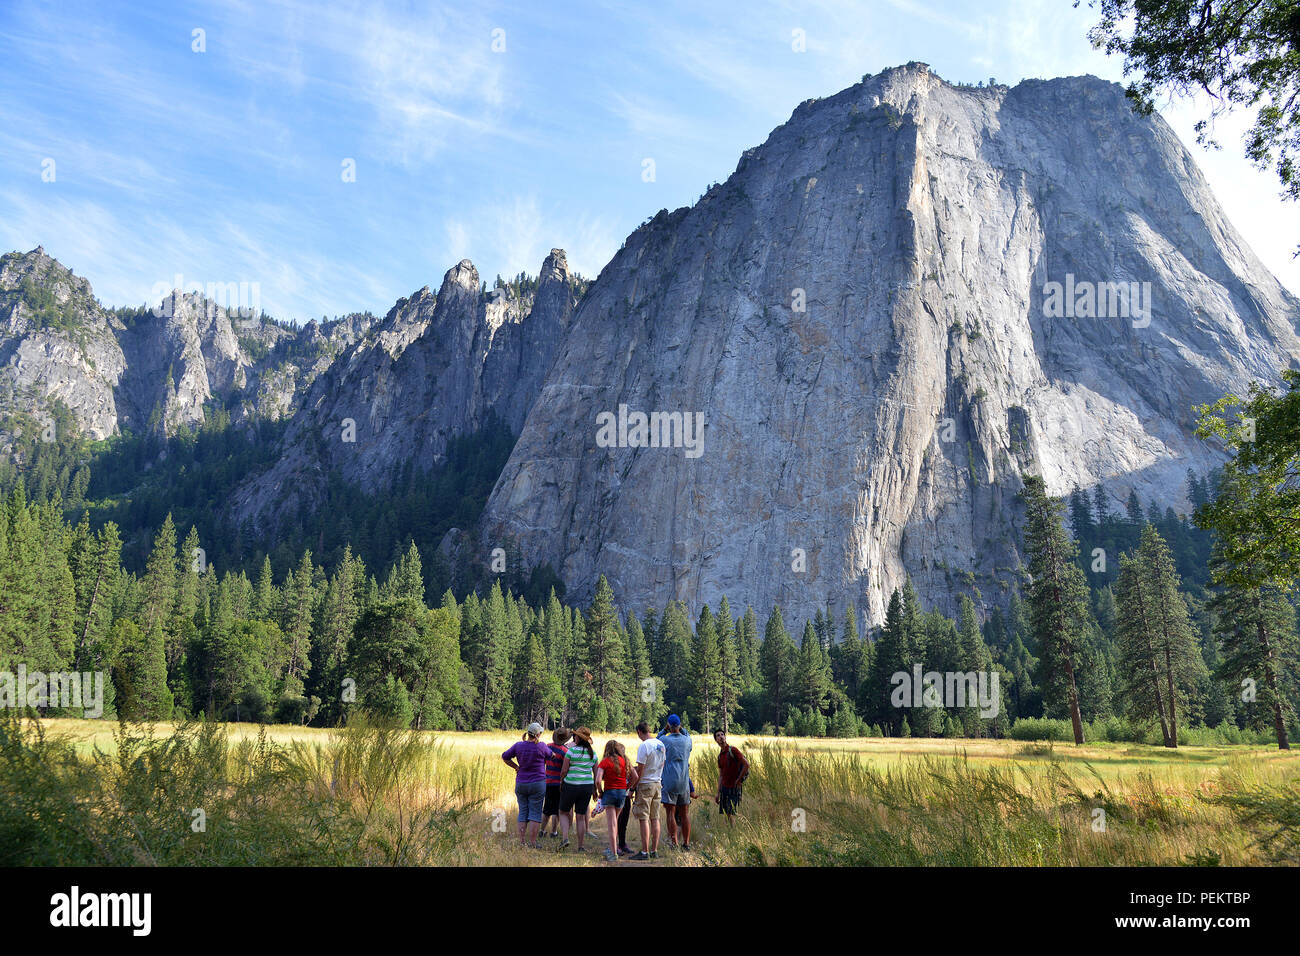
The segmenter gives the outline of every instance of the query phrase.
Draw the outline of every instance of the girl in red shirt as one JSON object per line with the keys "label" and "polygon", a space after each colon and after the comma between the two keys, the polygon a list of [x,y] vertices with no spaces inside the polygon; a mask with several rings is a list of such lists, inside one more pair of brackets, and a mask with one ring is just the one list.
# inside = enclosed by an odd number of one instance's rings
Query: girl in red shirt
{"label": "girl in red shirt", "polygon": [[[606,809],[621,810],[627,798],[628,780],[628,763],[624,746],[612,738],[606,745],[603,758],[597,766],[595,776],[595,788],[601,799],[592,816],[601,815]],[[618,858],[617,849],[617,812],[609,818],[607,826],[609,846],[604,855],[607,861],[616,862]]]}

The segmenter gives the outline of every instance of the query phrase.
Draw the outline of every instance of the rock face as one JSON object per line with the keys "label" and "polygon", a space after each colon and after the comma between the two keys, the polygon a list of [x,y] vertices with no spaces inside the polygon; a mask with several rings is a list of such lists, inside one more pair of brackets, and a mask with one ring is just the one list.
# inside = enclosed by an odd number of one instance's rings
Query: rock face
{"label": "rock face", "polygon": [[117,390],[126,368],[126,358],[116,338],[123,326],[96,303],[87,280],[76,277],[39,247],[26,255],[9,254],[0,259],[0,408],[25,413],[39,419],[46,416],[51,398],[65,404],[83,430],[97,440],[116,432],[119,414]]}
{"label": "rock face", "polygon": [[203,424],[212,407],[226,407],[237,419],[285,417],[296,410],[307,387],[343,349],[363,335],[373,318],[354,315],[320,326],[313,321],[299,330],[255,317],[232,316],[198,294],[175,292],[147,311],[105,310],[95,298],[89,284],[38,248],[27,254],[13,253],[0,257],[0,411],[48,419],[53,400],[67,406],[78,429],[93,438],[101,440],[124,430],[173,434],[179,429]]}
{"label": "rock face", "polygon": [[131,324],[122,337],[125,352],[131,356],[122,389],[127,400],[123,423],[137,432],[161,426],[168,435],[180,428],[203,424],[206,406],[216,397],[228,395],[244,387],[251,362],[241,349],[228,316],[198,295],[174,292],[153,312],[147,312]]}
{"label": "rock face", "polygon": [[[910,575],[925,599],[948,605],[973,584],[998,599],[1019,564],[1016,496],[1022,471],[1040,471],[1054,494],[1102,483],[1111,494],[1181,502],[1185,472],[1217,463],[1191,435],[1193,406],[1300,364],[1299,303],[1278,284],[1228,223],[1192,160],[1162,119],[1135,116],[1118,86],[1092,78],[1026,81],[1011,89],[955,87],[913,64],[877,75],[828,99],[807,102],[692,208],[662,213],[631,235],[582,302],[486,509],[478,542],[486,549],[512,538],[529,564],[548,560],[579,597],[604,573],[625,609],[667,602],[780,605],[795,624],[828,603],[838,611],[851,601],[878,623],[891,591]],[[703,452],[694,458],[682,447],[604,447],[598,415],[625,412],[703,414]]]}
{"label": "rock face", "polygon": [[448,271],[436,296],[426,287],[399,302],[366,337],[343,353],[313,384],[285,433],[281,456],[273,468],[242,486],[233,498],[234,519],[262,532],[276,526],[285,515],[319,504],[330,471],[371,492],[385,491],[406,466],[425,471],[441,460],[450,438],[481,428],[494,416],[517,434],[566,333],[578,297],[563,250],[553,249],[542,265],[535,289],[481,291],[481,280],[473,264],[466,259]]}

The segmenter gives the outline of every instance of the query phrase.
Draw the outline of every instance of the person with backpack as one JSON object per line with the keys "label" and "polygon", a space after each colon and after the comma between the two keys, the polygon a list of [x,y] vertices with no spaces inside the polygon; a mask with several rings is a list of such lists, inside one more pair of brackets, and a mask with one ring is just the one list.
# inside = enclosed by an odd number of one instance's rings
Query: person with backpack
{"label": "person with backpack", "polygon": [[716,799],[720,813],[726,817],[729,824],[734,824],[734,816],[741,801],[743,783],[749,774],[750,764],[738,748],[728,744],[725,731],[719,730],[714,732],[714,738],[720,749],[718,758],[719,774],[718,793]]}
{"label": "person with backpack", "polygon": [[584,726],[573,731],[573,738],[562,763],[562,779],[559,808],[562,839],[560,850],[565,850],[569,845],[570,818],[568,814],[572,811],[574,818],[571,824],[577,827],[577,851],[583,851],[588,825],[588,811],[595,784],[595,773],[596,759],[590,730]]}
{"label": "person with backpack", "polygon": [[[600,815],[606,810],[621,811],[627,801],[629,767],[624,746],[615,739],[610,739],[604,750],[604,757],[595,770],[595,788],[600,797],[600,801],[592,816]],[[604,855],[607,862],[616,862],[618,858],[618,827],[615,812],[607,820],[607,830],[609,846]]]}
{"label": "person with backpack", "polygon": [[[567,752],[567,742],[571,739],[572,733],[568,728],[559,728],[553,732],[552,741],[548,746],[550,753],[546,761],[546,789],[543,808],[543,816],[540,836],[558,837],[560,811],[559,806],[562,777],[562,769],[564,758]],[[549,835],[547,831],[548,825],[550,829]]]}

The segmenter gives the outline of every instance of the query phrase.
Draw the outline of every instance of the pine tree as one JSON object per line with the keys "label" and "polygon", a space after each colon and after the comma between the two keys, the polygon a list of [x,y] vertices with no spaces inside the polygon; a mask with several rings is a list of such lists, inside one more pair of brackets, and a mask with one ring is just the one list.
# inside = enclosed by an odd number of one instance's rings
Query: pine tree
{"label": "pine tree", "polygon": [[618,612],[613,602],[613,592],[603,574],[599,577],[593,598],[586,615],[584,628],[587,645],[587,667],[591,675],[594,698],[605,702],[607,719],[614,716],[609,709],[610,702],[620,701],[626,696],[627,688],[625,677],[626,651],[619,630]]}
{"label": "pine tree", "polygon": [[685,606],[680,602],[673,601],[665,608],[660,624],[659,655],[660,663],[655,666],[656,672],[663,676],[666,684],[664,695],[666,706],[679,714],[688,709],[688,696],[691,688],[692,664],[692,630]]}
{"label": "pine tree", "polygon": [[1113,516],[1110,510],[1109,499],[1102,486],[1098,484],[1094,489],[1094,503],[1096,511],[1096,524],[1099,529],[1103,529],[1112,522]]}
{"label": "pine tree", "polygon": [[768,619],[760,652],[760,666],[768,698],[767,702],[775,725],[779,730],[783,724],[783,717],[787,704],[794,700],[796,689],[794,685],[797,662],[797,652],[785,629],[779,607],[774,607]]}
{"label": "pine tree", "polygon": [[833,680],[842,687],[849,701],[859,701],[863,684],[868,678],[870,671],[872,646],[870,641],[864,641],[859,637],[856,606],[850,603],[846,608],[840,641],[833,647],[830,653]]}
{"label": "pine tree", "polygon": [[705,733],[711,733],[721,694],[721,660],[715,623],[711,610],[705,605],[696,624],[691,659],[691,690],[688,700],[688,708],[696,714]]}
{"label": "pine tree", "polygon": [[718,636],[720,689],[717,720],[724,732],[729,732],[731,723],[738,707],[741,691],[741,676],[738,650],[736,644],[736,623],[732,615],[728,599],[724,596],[721,601],[716,621]]}
{"label": "pine tree", "polygon": [[890,704],[893,685],[893,674],[910,672],[910,649],[905,627],[902,592],[896,588],[891,594],[884,624],[874,648],[873,667],[859,709],[869,717],[875,718],[892,733],[897,734],[902,714]]}
{"label": "pine tree", "polygon": [[1171,748],[1178,747],[1178,717],[1197,687],[1204,667],[1180,589],[1180,581],[1167,545],[1150,523],[1142,530],[1139,549],[1135,557],[1121,556],[1119,589],[1122,596],[1119,613],[1121,676],[1128,715],[1137,719],[1159,719],[1164,745]]}
{"label": "pine tree", "polygon": [[476,726],[479,730],[495,729],[506,726],[509,702],[511,651],[509,636],[509,625],[504,597],[499,581],[494,581],[488,599],[483,603],[481,633],[479,640],[476,680],[479,688],[479,708]]}
{"label": "pine tree", "polygon": [[1141,504],[1135,489],[1131,489],[1127,500],[1126,509],[1127,520],[1130,525],[1136,526],[1140,526],[1144,524],[1143,512],[1141,506]]}
{"label": "pine tree", "polygon": [[[1082,570],[1076,562],[1077,546],[1066,533],[1061,521],[1061,505],[1047,497],[1044,481],[1038,476],[1026,476],[1022,493],[1027,509],[1025,542],[1029,557],[1029,603],[1030,628],[1041,656],[1045,697],[1063,698],[1069,711],[1076,745],[1085,742],[1076,677],[1076,657],[1080,650],[1088,616],[1087,587]],[[1105,499],[1099,485],[1097,495],[1099,508]]]}
{"label": "pine tree", "polygon": [[[462,710],[464,702],[463,689],[467,675],[461,659],[459,635],[459,615],[453,604],[425,611],[420,637],[423,646],[422,665],[413,683],[411,698],[417,729],[450,729],[456,726],[456,715]],[[545,693],[553,693],[554,678],[548,678]]]}
{"label": "pine tree", "polygon": [[112,610],[119,583],[121,542],[116,524],[108,521],[96,536],[89,531],[88,517],[84,514],[69,552],[69,563],[73,573],[76,604],[74,623],[76,646],[73,659],[73,669],[77,671],[109,670],[114,662],[108,656],[108,640],[112,622]]}
{"label": "pine tree", "polygon": [[[958,670],[964,673],[991,674],[993,670],[992,655],[984,640],[979,627],[974,602],[968,595],[963,595],[960,602],[957,628],[959,647]],[[958,710],[958,717],[964,736],[978,737],[983,735],[983,724],[977,702],[968,702],[967,706]],[[1003,707],[1000,698],[996,703],[1000,713]]]}
{"label": "pine tree", "polygon": [[[1288,724],[1294,715],[1286,689],[1293,683],[1297,645],[1295,609],[1280,591],[1273,588],[1244,586],[1219,573],[1220,584],[1209,604],[1216,617],[1215,628],[1220,644],[1219,677],[1240,690],[1241,699],[1257,725],[1266,717],[1271,720],[1279,749],[1290,749]],[[1218,573],[1224,558],[1216,553],[1212,569]]]}
{"label": "pine tree", "polygon": [[186,657],[197,642],[198,633],[195,619],[198,612],[200,580],[200,573],[203,563],[197,530],[192,526],[181,548],[175,602],[167,623],[166,652],[169,686],[178,705],[187,712],[193,709],[194,704],[188,680]]}
{"label": "pine tree", "polygon": [[162,657],[163,683],[167,685],[169,632],[174,611],[178,580],[176,535],[172,519],[169,513],[154,541],[142,583],[143,587],[140,625],[142,646],[133,650],[133,674],[138,706],[145,707],[149,716],[163,716],[163,710],[170,714],[173,702],[170,690],[164,697],[153,685],[155,648]]}
{"label": "pine tree", "polygon": [[596,699],[593,686],[593,678],[588,665],[588,646],[584,617],[576,608],[570,612],[570,673],[567,694],[571,717],[567,722],[570,726],[581,722],[584,715],[590,715],[595,708]]}
{"label": "pine tree", "polygon": [[327,721],[338,717],[347,648],[354,626],[361,613],[359,593],[364,577],[364,567],[359,559],[353,556],[350,546],[346,546],[334,576],[328,582],[319,613],[318,638],[312,642],[312,663],[308,685],[312,694],[319,697],[325,704],[322,715]]}
{"label": "pine tree", "polygon": [[813,622],[807,622],[802,636],[795,676],[795,684],[798,706],[811,714],[822,714],[826,706],[831,684],[829,661]]}
{"label": "pine tree", "polygon": [[12,670],[21,662],[31,670],[56,671],[70,654],[73,642],[71,621],[68,628],[66,651],[63,647],[64,638],[54,618],[49,583],[46,577],[49,570],[49,546],[36,508],[28,505],[21,480],[10,495],[0,519],[0,669]]}
{"label": "pine tree", "polygon": [[532,633],[525,640],[514,669],[516,712],[522,722],[547,721],[550,701],[558,694],[558,680],[549,672],[544,647],[538,634]]}
{"label": "pine tree", "polygon": [[254,591],[253,606],[252,611],[254,620],[273,620],[279,610],[279,596],[274,586],[271,562],[269,557],[264,557]]}
{"label": "pine tree", "polygon": [[122,626],[117,639],[123,648],[122,656],[129,692],[121,696],[128,702],[124,710],[127,716],[137,719],[153,719],[164,720],[172,716],[173,706],[172,694],[168,687],[164,643],[164,631],[160,625],[152,625],[147,631],[136,627],[133,622],[125,619],[117,623]]}
{"label": "pine tree", "polygon": [[569,720],[569,696],[571,677],[571,631],[567,613],[561,605],[554,588],[551,588],[542,617],[542,643],[547,656],[549,673],[555,680],[556,698],[553,704],[557,714],[558,725],[565,725]]}
{"label": "pine tree", "polygon": [[1091,540],[1094,526],[1092,515],[1091,502],[1088,495],[1076,484],[1070,496],[1070,515],[1072,530],[1077,541],[1082,542]]}
{"label": "pine tree", "polygon": [[661,673],[658,669],[661,662],[659,655],[660,626],[660,619],[654,607],[648,607],[643,614],[641,621],[642,629],[646,644],[646,651],[652,672]]}
{"label": "pine tree", "polygon": [[310,551],[304,551],[297,568],[286,581],[282,597],[283,605],[281,624],[287,646],[288,656],[285,669],[284,696],[297,697],[302,695],[309,668],[315,598],[314,587],[314,569]]}
{"label": "pine tree", "polygon": [[662,706],[662,694],[659,680],[651,673],[648,653],[642,624],[633,616],[629,616],[628,630],[629,664],[632,679],[628,710],[633,725],[642,721],[653,723]]}
{"label": "pine tree", "polygon": [[759,687],[762,681],[759,660],[760,641],[758,634],[756,615],[752,607],[747,606],[745,613],[739,622],[737,636],[737,648],[740,665],[741,689],[743,694]]}
{"label": "pine tree", "polygon": [[423,604],[425,600],[425,591],[421,555],[415,543],[412,539],[404,556],[391,568],[388,580],[383,591],[388,599],[411,599]]}

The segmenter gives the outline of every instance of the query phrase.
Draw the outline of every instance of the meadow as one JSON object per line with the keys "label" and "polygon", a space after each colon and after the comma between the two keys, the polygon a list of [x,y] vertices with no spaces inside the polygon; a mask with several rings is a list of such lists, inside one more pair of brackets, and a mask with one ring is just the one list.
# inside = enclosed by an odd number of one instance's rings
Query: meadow
{"label": "meadow", "polygon": [[[691,770],[700,796],[692,808],[693,852],[662,851],[654,866],[767,865],[1275,865],[1300,863],[1300,756],[1259,745],[1189,746],[1177,750],[1132,743],[1067,744],[1035,741],[891,738],[823,739],[732,736],[753,763],[739,817],[729,827],[716,812],[717,747],[698,735]],[[342,731],[248,724],[130,725],[67,719],[0,722],[0,864],[326,864],[599,866],[608,817],[597,818],[585,853],[519,849],[516,840],[512,771],[499,759],[518,734],[402,731],[358,725]],[[637,738],[629,733],[618,737],[634,754]],[[636,823],[628,840],[637,849]]]}

